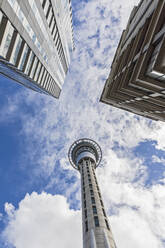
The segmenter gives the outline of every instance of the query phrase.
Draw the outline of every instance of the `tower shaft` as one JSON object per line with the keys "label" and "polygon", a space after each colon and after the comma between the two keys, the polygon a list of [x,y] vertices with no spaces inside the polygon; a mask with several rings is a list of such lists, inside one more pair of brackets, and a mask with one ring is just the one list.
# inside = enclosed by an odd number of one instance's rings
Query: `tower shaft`
{"label": "tower shaft", "polygon": [[95,173],[95,169],[99,166],[102,156],[102,152],[100,147],[94,140],[84,138],[79,140],[75,141],[70,148],[68,154],[69,160],[72,166],[80,172],[81,176],[82,214],[83,232],[83,248],[116,248],[115,242],[113,238],[112,232],[110,228],[107,216],[105,211],[103,202],[102,198],[96,177]]}
{"label": "tower shaft", "polygon": [[109,224],[107,216],[105,211],[103,202],[102,198],[96,177],[95,172],[96,165],[94,160],[88,157],[84,157],[79,161],[78,166],[81,176],[81,183],[82,205],[82,211],[83,233],[83,248],[116,248],[116,247]]}

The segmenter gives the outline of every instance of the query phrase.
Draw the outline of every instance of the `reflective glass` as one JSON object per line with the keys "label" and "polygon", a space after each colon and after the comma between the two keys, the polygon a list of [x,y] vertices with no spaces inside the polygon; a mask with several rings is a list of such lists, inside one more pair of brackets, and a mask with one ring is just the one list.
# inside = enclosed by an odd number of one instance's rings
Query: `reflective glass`
{"label": "reflective glass", "polygon": [[1,22],[3,15],[1,11],[0,12],[0,24]]}
{"label": "reflective glass", "polygon": [[49,90],[51,82],[52,82],[52,77],[50,75],[50,79],[47,85],[46,86],[46,90]]}
{"label": "reflective glass", "polygon": [[34,32],[33,31],[32,40],[34,44],[35,42],[37,37],[36,36]]}
{"label": "reflective glass", "polygon": [[49,1],[50,0],[46,0],[46,1],[44,8],[44,12],[46,16],[50,3],[49,2]]}
{"label": "reflective glass", "polygon": [[41,63],[39,62],[37,66],[37,68],[34,79],[35,81],[39,78],[38,77],[41,67]]}
{"label": "reflective glass", "polygon": [[37,63],[38,60],[36,56],[35,57],[32,67],[30,74],[30,78],[32,78],[32,80],[35,72],[35,71]]}
{"label": "reflective glass", "polygon": [[25,17],[21,9],[19,9],[18,13],[18,17],[21,22],[23,23]]}
{"label": "reflective glass", "polygon": [[[52,30],[53,41],[55,39],[55,35],[57,30],[56,22],[54,23],[53,30]],[[55,20],[54,20],[55,21]]]}
{"label": "reflective glass", "polygon": [[47,20],[48,24],[49,25],[52,18],[53,13],[52,8],[51,8],[49,12]]}
{"label": "reflective glass", "polygon": [[31,52],[26,66],[25,73],[26,74],[28,75],[29,73],[30,68],[33,60],[34,54],[31,50]]}
{"label": "reflective glass", "polygon": [[49,25],[51,33],[52,31],[52,29],[54,25],[54,21],[53,12],[52,15]]}
{"label": "reflective glass", "polygon": [[9,2],[11,6],[15,6],[14,5],[16,1],[17,0],[8,0],[8,2]]}
{"label": "reflective glass", "polygon": [[44,67],[44,71],[41,79],[40,85],[41,83],[41,87],[43,85],[45,77],[47,72],[45,68]]}
{"label": "reflective glass", "polygon": [[25,43],[25,45],[22,56],[20,64],[18,68],[21,70],[23,70],[24,65],[29,49],[29,48]]}
{"label": "reflective glass", "polygon": [[94,216],[95,226],[98,227],[99,225],[99,220],[97,216]]}
{"label": "reflective glass", "polygon": [[97,211],[96,206],[93,206],[93,214],[97,214]]}
{"label": "reflective glass", "polygon": [[58,37],[58,32],[57,31],[54,38],[54,42],[56,46],[57,45]]}
{"label": "reflective glass", "polygon": [[47,72],[44,79],[43,85],[44,89],[47,82],[49,75],[49,73]]}
{"label": "reflective glass", "polygon": [[18,54],[21,46],[22,40],[22,39],[18,33],[17,36],[14,47],[16,47],[14,49],[14,53],[11,59],[11,64],[12,62],[15,66],[17,60]]}
{"label": "reflective glass", "polygon": [[2,56],[5,57],[6,57],[7,52],[9,48],[12,37],[14,30],[14,28],[10,25],[12,24],[8,23],[6,28],[5,32],[7,32],[7,34],[4,46],[2,52]]}
{"label": "reflective glass", "polygon": [[18,8],[18,4],[16,0],[8,0],[9,3],[15,12],[16,12],[17,8]]}
{"label": "reflective glass", "polygon": [[53,21],[52,21],[50,29],[51,31],[52,37],[54,32],[55,26],[55,19],[53,17]]}
{"label": "reflective glass", "polygon": [[39,85],[41,82],[42,76],[44,71],[44,67],[43,64],[39,73],[39,76],[37,82]]}

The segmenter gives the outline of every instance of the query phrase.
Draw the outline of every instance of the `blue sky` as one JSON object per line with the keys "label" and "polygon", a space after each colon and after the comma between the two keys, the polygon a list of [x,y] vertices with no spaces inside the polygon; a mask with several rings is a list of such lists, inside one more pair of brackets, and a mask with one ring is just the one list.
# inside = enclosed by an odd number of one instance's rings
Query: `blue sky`
{"label": "blue sky", "polygon": [[112,107],[99,102],[100,95],[110,70],[110,66],[122,31],[125,27],[132,7],[140,1],[130,0],[126,2],[122,0],[96,0],[84,1],[72,0],[75,43],[76,50],[73,55],[72,62],[59,100],[33,92],[0,75],[0,104],[1,108],[0,117],[0,196],[0,246],[10,248],[38,248],[51,247],[69,248],[78,247],[82,248],[81,224],[80,175],[69,164],[67,156],[69,146],[77,139],[84,137],[92,138],[98,142],[103,151],[103,159],[101,165],[97,170],[97,175],[112,229],[118,248],[139,248],[144,247],[163,248],[165,239],[165,212],[164,208],[165,200],[164,186],[165,182],[165,125],[161,122],[155,122]]}

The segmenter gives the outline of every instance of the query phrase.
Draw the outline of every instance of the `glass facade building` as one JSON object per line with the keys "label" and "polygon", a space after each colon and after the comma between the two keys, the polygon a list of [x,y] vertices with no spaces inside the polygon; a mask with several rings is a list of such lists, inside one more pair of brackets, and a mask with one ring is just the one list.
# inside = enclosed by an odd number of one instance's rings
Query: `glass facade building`
{"label": "glass facade building", "polygon": [[39,1],[31,0],[22,1],[16,0],[0,0],[0,73],[18,82],[23,85],[36,91],[50,95],[57,98],[59,97],[70,62],[71,54],[74,49],[72,17],[72,9],[70,0],[37,0]]}
{"label": "glass facade building", "polygon": [[165,121],[165,0],[141,0],[138,5],[133,8],[126,28],[123,32],[119,43],[111,66],[111,70],[105,85],[100,99],[102,102],[110,105],[154,120]]}

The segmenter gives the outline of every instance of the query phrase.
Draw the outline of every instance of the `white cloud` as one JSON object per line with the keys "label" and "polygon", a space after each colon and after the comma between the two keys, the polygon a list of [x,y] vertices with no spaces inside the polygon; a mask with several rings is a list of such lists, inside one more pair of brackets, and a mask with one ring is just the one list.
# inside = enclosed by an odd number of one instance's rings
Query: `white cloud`
{"label": "white cloud", "polygon": [[[45,193],[38,194],[34,191],[31,195],[27,194],[23,200],[19,204],[19,208],[13,211],[13,206],[11,209],[8,204],[6,204],[7,208],[6,209],[9,219],[9,223],[4,231],[3,235],[7,243],[14,245],[17,248],[46,248],[44,247],[51,248],[56,247],[65,248],[82,247],[81,236],[81,216],[80,211],[70,210],[67,202],[65,197],[58,195],[53,195]],[[10,211],[12,208],[12,217]]]}
{"label": "white cloud", "polygon": [[132,158],[127,156],[120,158],[112,151],[110,151],[106,158],[107,162],[103,168],[98,168],[97,173],[104,199],[105,206],[110,214],[110,221],[113,233],[118,247],[126,248],[131,247],[139,248],[143,247],[164,248],[163,243],[160,241],[165,239],[165,210],[164,212],[165,196],[164,185],[155,184],[150,187],[145,187],[145,183],[147,175],[146,167],[143,165],[143,161],[136,158]]}
{"label": "white cloud", "polygon": [[128,208],[125,207],[121,209],[120,208],[119,215],[113,216],[111,219],[112,226],[115,233],[116,242],[118,247],[126,248],[130,247],[139,248],[146,247],[159,248],[163,248],[160,241],[159,240],[153,233],[149,224],[145,220],[139,213]]}
{"label": "white cloud", "polygon": [[10,218],[12,218],[14,214],[15,208],[11,203],[6,202],[5,205],[5,211]]}
{"label": "white cloud", "polygon": [[161,158],[155,155],[152,156],[152,161],[155,163],[160,163],[164,165],[165,165],[165,159],[163,158]]}

